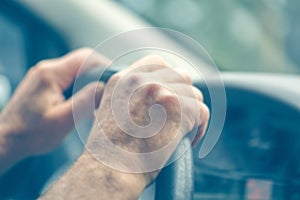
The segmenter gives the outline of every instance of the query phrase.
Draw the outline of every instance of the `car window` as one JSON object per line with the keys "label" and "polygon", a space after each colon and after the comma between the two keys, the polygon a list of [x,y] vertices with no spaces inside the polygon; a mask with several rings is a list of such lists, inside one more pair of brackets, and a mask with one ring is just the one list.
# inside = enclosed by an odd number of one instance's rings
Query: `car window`
{"label": "car window", "polygon": [[5,105],[9,98],[11,93],[11,90],[17,86],[18,82],[24,75],[26,70],[25,68],[26,64],[24,50],[24,38],[22,30],[15,24],[7,18],[0,12],[0,44],[0,109]]}
{"label": "car window", "polygon": [[260,1],[246,0],[219,1],[217,0],[203,1],[191,0],[193,1],[171,0],[162,1],[158,0],[139,1],[129,0],[115,0],[155,26],[174,29],[182,32],[193,38],[206,48],[220,69],[224,70],[245,71],[255,71],[278,72],[292,73],[300,71],[299,46],[298,41],[300,26],[297,9],[300,4],[298,1],[288,0],[278,0],[272,1],[264,0]]}
{"label": "car window", "polygon": [[[0,5],[0,94],[0,111],[4,108],[16,88],[25,75],[28,69],[42,59],[57,57],[63,55],[68,51],[68,47],[61,36],[48,24],[21,5],[16,1],[3,1]],[[46,182],[56,169],[63,165],[63,163],[67,161],[67,157],[63,145],[56,150],[60,153],[52,153],[38,157],[29,158],[16,165],[4,175],[0,177],[0,199],[36,199]],[[30,179],[30,184],[27,183]]]}
{"label": "car window", "polygon": [[59,34],[46,24],[27,10],[22,7],[18,6],[18,3],[13,1],[4,1],[0,6],[0,82],[0,112],[4,106],[5,106],[9,99],[28,69],[39,61],[43,59],[59,56],[67,52],[67,46]]}

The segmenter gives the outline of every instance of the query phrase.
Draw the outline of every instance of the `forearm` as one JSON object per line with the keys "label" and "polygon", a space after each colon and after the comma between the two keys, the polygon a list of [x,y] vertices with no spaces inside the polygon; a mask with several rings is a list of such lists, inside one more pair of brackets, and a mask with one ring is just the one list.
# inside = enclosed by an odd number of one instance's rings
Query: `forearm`
{"label": "forearm", "polygon": [[17,144],[14,145],[13,137],[11,136],[9,128],[8,128],[3,124],[0,123],[0,175],[1,175],[7,171],[7,170],[13,166],[18,162],[24,158],[19,153],[17,149]]}
{"label": "forearm", "polygon": [[0,175],[1,175],[11,167],[15,164],[15,160],[13,156],[12,157],[8,151],[5,137],[2,135],[2,131],[0,131],[1,132],[0,135]]}
{"label": "forearm", "polygon": [[114,170],[104,165],[99,161],[95,160],[90,154],[84,153],[67,173],[46,192],[41,198],[42,200],[53,199],[113,199],[125,199],[123,200],[132,199],[137,199],[140,194],[144,188],[145,184],[138,179],[139,175],[126,173]]}

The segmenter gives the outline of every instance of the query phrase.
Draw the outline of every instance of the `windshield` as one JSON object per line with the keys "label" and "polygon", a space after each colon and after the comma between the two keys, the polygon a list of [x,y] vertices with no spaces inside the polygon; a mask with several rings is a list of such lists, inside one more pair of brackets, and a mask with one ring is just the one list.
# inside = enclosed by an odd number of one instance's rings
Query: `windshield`
{"label": "windshield", "polygon": [[181,0],[167,0],[163,1],[157,0],[138,1],[132,0],[115,0],[143,18],[154,26],[169,28],[182,32],[193,38],[205,48],[221,70],[250,71],[296,73],[300,73],[300,39],[300,24],[298,23],[299,15],[300,2],[293,0],[276,0],[272,1],[268,0],[255,1],[251,0],[239,0],[223,1],[215,0],[203,1],[191,0],[187,1]]}

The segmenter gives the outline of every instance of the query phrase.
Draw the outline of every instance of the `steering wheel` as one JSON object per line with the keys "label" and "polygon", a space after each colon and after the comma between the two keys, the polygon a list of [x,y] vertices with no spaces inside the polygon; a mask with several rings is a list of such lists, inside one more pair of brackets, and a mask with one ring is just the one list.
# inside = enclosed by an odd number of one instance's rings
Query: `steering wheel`
{"label": "steering wheel", "polygon": [[186,151],[180,158],[170,165],[165,167],[161,172],[158,177],[156,181],[156,189],[155,200],[163,200],[168,199],[172,200],[193,199],[194,186],[193,169],[193,158],[192,149],[188,147],[191,143],[189,138],[184,138],[179,145],[174,153],[181,152],[186,149]]}

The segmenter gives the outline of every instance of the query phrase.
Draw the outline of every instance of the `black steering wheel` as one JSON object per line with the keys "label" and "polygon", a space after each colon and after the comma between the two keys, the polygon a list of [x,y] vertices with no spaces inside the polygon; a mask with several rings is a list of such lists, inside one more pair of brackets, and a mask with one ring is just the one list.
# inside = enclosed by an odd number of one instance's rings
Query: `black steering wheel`
{"label": "black steering wheel", "polygon": [[163,169],[159,175],[156,181],[156,189],[155,200],[164,200],[168,199],[173,200],[180,200],[187,199],[185,200],[193,199],[194,186],[193,169],[193,158],[192,149],[189,147],[191,143],[189,138],[184,138],[179,145],[174,153],[181,152],[185,150],[187,151],[177,160],[173,163]]}

